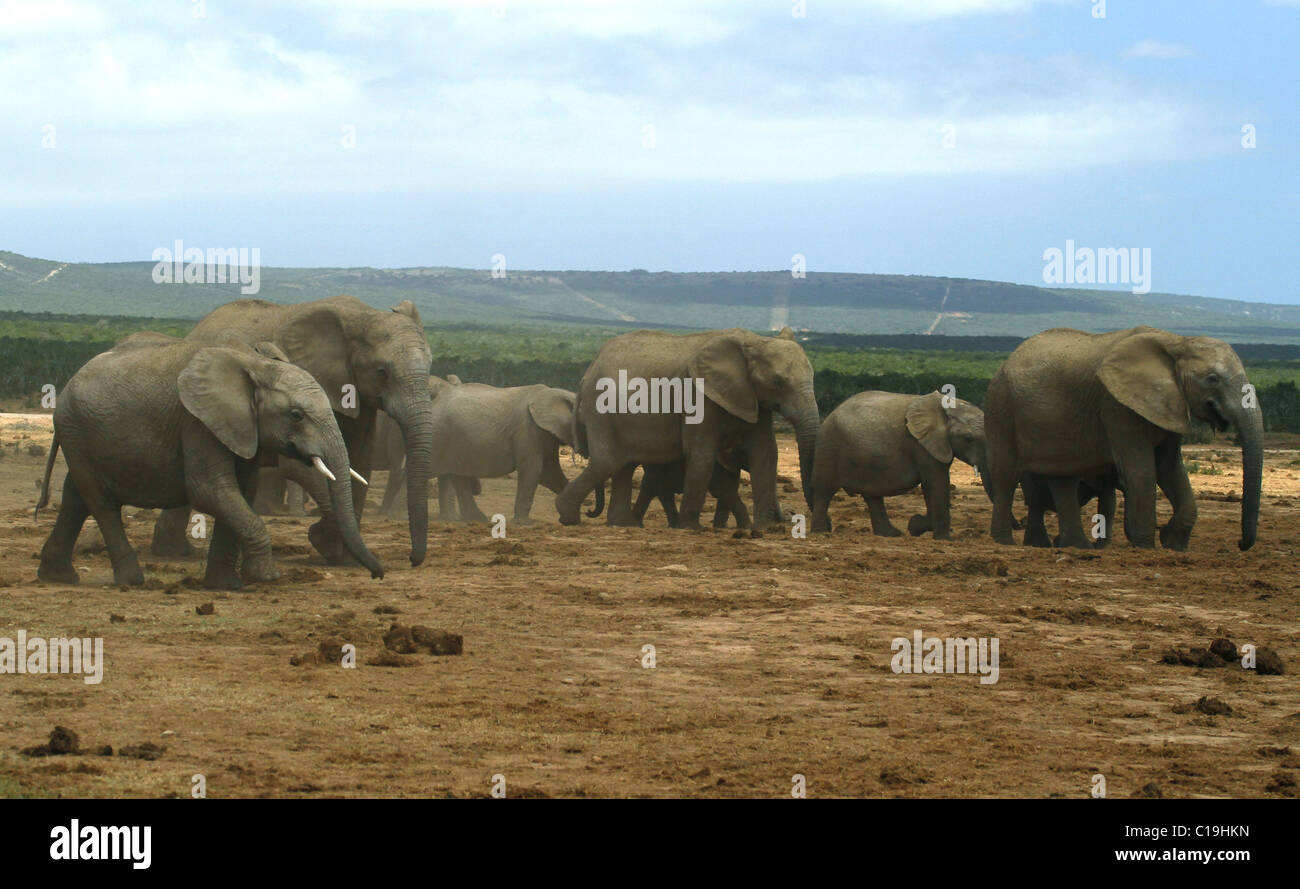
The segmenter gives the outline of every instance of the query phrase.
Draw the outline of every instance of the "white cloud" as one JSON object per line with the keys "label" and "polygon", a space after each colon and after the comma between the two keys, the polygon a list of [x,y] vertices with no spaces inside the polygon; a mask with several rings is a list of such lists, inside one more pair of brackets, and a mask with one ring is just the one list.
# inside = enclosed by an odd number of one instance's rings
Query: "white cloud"
{"label": "white cloud", "polygon": [[50,33],[87,32],[102,29],[108,20],[102,9],[89,4],[64,0],[0,0],[0,40],[11,39],[25,39]]}
{"label": "white cloud", "polygon": [[1166,43],[1155,39],[1144,39],[1133,44],[1126,49],[1124,55],[1128,58],[1142,58],[1162,60],[1180,59],[1192,56],[1192,49],[1186,45]]}

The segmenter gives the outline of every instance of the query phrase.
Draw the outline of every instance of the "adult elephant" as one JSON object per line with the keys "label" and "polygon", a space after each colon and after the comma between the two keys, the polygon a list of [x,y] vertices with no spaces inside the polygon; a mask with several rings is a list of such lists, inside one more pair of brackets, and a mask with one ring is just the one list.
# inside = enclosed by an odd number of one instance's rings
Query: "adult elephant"
{"label": "adult elephant", "polygon": [[1019,345],[990,382],[985,407],[989,452],[989,479],[994,503],[991,533],[998,543],[1012,544],[1011,509],[1013,491],[1026,471],[1046,476],[1060,515],[1062,546],[1088,547],[1076,508],[1060,509],[1075,498],[1079,479],[1113,472],[1125,495],[1125,531],[1132,545],[1151,548],[1156,544],[1156,486],[1172,501],[1173,517],[1158,532],[1165,548],[1186,550],[1196,518],[1196,502],[1181,457],[1181,441],[1197,419],[1219,430],[1236,427],[1243,453],[1242,505],[1240,549],[1247,550],[1255,543],[1262,481],[1262,416],[1238,355],[1226,343],[1210,337],[1187,337],[1145,326],[1102,335],[1061,328],[1042,332]]}
{"label": "adult elephant", "polygon": [[123,505],[165,509],[191,506],[216,518],[204,581],[209,588],[239,588],[236,559],[243,552],[242,578],[248,582],[276,579],[269,534],[247,502],[256,487],[258,457],[278,453],[329,478],[330,494],[347,550],[377,577],[384,575],[381,566],[363,544],[353,514],[350,468],[345,445],[325,393],[309,373],[291,364],[274,345],[223,346],[150,334],[133,338],[92,359],[75,374],[58,397],[54,417],[54,435],[37,512],[48,502],[49,482],[58,449],[63,450],[68,467],[57,521],[40,554],[39,579],[72,584],[79,580],[71,559],[77,536],[88,516],[93,516],[105,539],[117,585],[143,584],[143,574],[123,528],[120,512]]}
{"label": "adult elephant", "polygon": [[[740,328],[685,335],[646,330],[616,337],[604,345],[582,379],[577,400],[575,436],[580,453],[589,454],[588,466],[559,495],[556,504],[562,524],[578,524],[583,499],[612,476],[609,522],[632,526],[631,483],[635,464],[669,464],[685,459],[681,521],[683,528],[700,529],[699,514],[719,455],[737,447],[748,455],[754,499],[754,523],[761,527],[778,522],[780,514],[776,491],[777,451],[771,412],[778,411],[792,423],[796,431],[805,497],[811,502],[810,481],[819,417],[813,390],[813,368],[788,327],[775,337],[765,337]],[[657,386],[660,412],[630,412],[632,398],[611,399],[612,386]],[[703,396],[691,386],[697,404],[685,405],[686,381],[702,381]],[[699,410],[693,417],[685,411],[693,406]],[[674,382],[677,386],[675,398],[668,395]],[[653,409],[654,400],[639,406]]]}
{"label": "adult elephant", "polygon": [[907,525],[913,537],[932,530],[936,540],[951,537],[950,498],[950,465],[958,458],[986,475],[987,457],[983,412],[971,403],[936,392],[921,396],[868,390],[848,398],[830,413],[820,428],[813,473],[812,531],[831,531],[828,507],[832,497],[841,488],[865,498],[875,536],[897,537],[902,533],[890,523],[883,498],[905,493],[921,484],[927,514],[913,516]]}
{"label": "adult elephant", "polygon": [[559,494],[568,482],[559,464],[559,446],[573,444],[574,393],[540,384],[506,388],[431,376],[428,385],[433,397],[432,424],[439,446],[429,468],[439,483],[440,518],[453,518],[452,495],[458,500],[460,521],[488,521],[472,498],[482,490],[477,480],[517,473],[513,522],[528,525],[536,488],[540,484]]}
{"label": "adult elephant", "polygon": [[[290,305],[280,305],[260,300],[239,300],[215,309],[198,323],[186,339],[201,340],[221,336],[237,336],[251,342],[267,340],[279,347],[294,364],[310,372],[330,399],[354,469],[367,479],[371,471],[371,444],[377,411],[384,410],[400,427],[405,445],[412,565],[419,565],[426,556],[428,524],[427,507],[429,467],[433,446],[429,376],[432,355],[418,312],[409,299],[387,311],[375,309],[347,295]],[[311,543],[332,565],[348,562],[349,554],[340,533],[338,518],[330,512],[309,529]],[[165,553],[184,545],[183,532],[188,516],[176,511],[161,518],[155,541]],[[287,476],[305,487],[323,508],[329,500],[316,480],[291,462],[281,466]],[[354,513],[359,523],[365,500],[364,482],[354,483]]]}

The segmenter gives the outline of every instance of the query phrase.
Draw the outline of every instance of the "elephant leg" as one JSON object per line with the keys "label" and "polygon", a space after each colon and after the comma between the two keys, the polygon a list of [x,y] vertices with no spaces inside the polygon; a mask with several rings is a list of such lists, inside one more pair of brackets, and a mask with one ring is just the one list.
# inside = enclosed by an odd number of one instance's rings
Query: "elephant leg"
{"label": "elephant leg", "polygon": [[1104,548],[1108,546],[1114,532],[1114,522],[1116,510],[1116,489],[1110,485],[1105,485],[1099,491],[1097,497],[1097,515],[1102,516],[1104,533],[1094,541],[1094,547],[1099,548]]}
{"label": "elephant leg", "polygon": [[753,519],[755,527],[764,528],[785,524],[785,516],[780,506],[777,490],[777,449],[776,440],[770,424],[770,413],[766,425],[760,421],[747,439],[745,450],[748,456],[749,468],[754,504]]}
{"label": "elephant leg", "polygon": [[104,539],[113,568],[114,583],[120,586],[137,586],[143,584],[144,578],[136,554],[127,537],[121,518],[121,506],[98,490],[92,490],[90,498],[85,498],[85,504],[97,524]]}
{"label": "elephant leg", "polygon": [[1025,531],[1023,542],[1026,546],[1048,548],[1052,547],[1052,541],[1046,530],[1044,518],[1048,507],[1045,497],[1046,480],[1026,472],[1021,485],[1027,509],[1027,514],[1024,526]]}
{"label": "elephant leg", "polygon": [[1046,483],[1050,491],[1058,518],[1059,532],[1054,542],[1057,547],[1092,548],[1092,542],[1084,532],[1081,524],[1078,500],[1079,494],[1078,489],[1079,481],[1078,477],[1047,477]]}
{"label": "elephant leg", "polygon": [[529,516],[542,473],[541,459],[531,458],[522,461],[517,464],[517,475],[516,492],[514,506],[514,523],[521,525],[528,525],[531,521]]}
{"label": "elephant leg", "polygon": [[814,487],[813,494],[813,505],[810,529],[814,532],[830,533],[832,529],[832,523],[828,515],[829,504],[839,488]]}
{"label": "elephant leg", "polygon": [[885,537],[897,537],[902,536],[902,532],[892,525],[889,519],[883,498],[862,495],[868,509],[874,535]]}
{"label": "elephant leg", "polygon": [[463,476],[449,476],[451,483],[450,487],[454,490],[459,507],[459,520],[463,522],[489,522],[491,518],[482,512],[475,502],[474,493],[477,479]]}
{"label": "elephant leg", "polygon": [[1011,545],[1015,543],[1012,531],[1014,519],[1012,512],[1015,490],[1020,481],[1019,475],[1015,468],[1015,460],[1012,455],[1003,453],[996,449],[990,448],[988,459],[988,491],[993,503],[990,533],[995,542],[1004,545]]}
{"label": "elephant leg", "polygon": [[[661,468],[656,466],[646,465],[643,469],[643,476],[636,500],[631,510],[637,527],[643,527],[644,517],[652,500],[657,497],[664,504],[665,498],[662,488]],[[674,527],[676,507],[674,502],[671,510],[675,515],[669,518],[669,526]],[[673,495],[668,491],[667,501],[672,502]],[[667,505],[664,510],[667,514]]]}
{"label": "elephant leg", "polygon": [[197,551],[187,538],[191,513],[190,506],[185,506],[163,510],[156,521],[150,550],[152,554],[165,557],[193,557],[197,555]]}
{"label": "elephant leg", "polygon": [[[405,472],[404,465],[399,465],[389,469],[381,511],[390,518],[397,520],[407,520]],[[439,515],[441,520],[450,520],[448,516]]]}
{"label": "elephant leg", "polygon": [[1169,522],[1160,529],[1159,535],[1162,547],[1183,552],[1189,547],[1191,533],[1197,517],[1196,501],[1181,456],[1181,445],[1175,442],[1167,444],[1156,452],[1156,469],[1158,485],[1173,506],[1173,514]]}
{"label": "elephant leg", "polygon": [[41,550],[37,576],[39,580],[54,583],[75,584],[80,580],[72,561],[72,555],[76,540],[89,514],[89,510],[69,474],[64,481],[61,502],[54,527]]}
{"label": "elephant leg", "polygon": [[195,508],[213,515],[215,522],[204,583],[209,589],[238,589],[241,581],[234,571],[237,554],[242,549],[244,557],[241,575],[245,582],[272,581],[280,576],[273,560],[270,537],[263,522],[251,508],[246,496],[251,484],[247,474],[232,467],[224,470],[216,470],[200,484],[188,484],[191,501]]}
{"label": "elephant leg", "polygon": [[631,496],[632,482],[636,464],[627,464],[612,475],[611,482],[610,497],[607,515],[607,524],[614,526],[633,526],[637,525],[631,506],[632,502]]}
{"label": "elephant leg", "polygon": [[439,520],[446,522],[454,522],[459,520],[459,511],[456,504],[456,492],[454,484],[454,477],[449,475],[437,477],[439,508]]}
{"label": "elephant leg", "polygon": [[1147,448],[1129,448],[1117,461],[1125,494],[1125,523],[1126,533],[1132,545],[1144,548],[1155,548],[1157,519],[1156,512],[1156,471],[1154,450]]}
{"label": "elephant leg", "polygon": [[743,518],[734,505],[739,501],[738,493],[739,485],[739,470],[729,470],[721,464],[716,464],[710,481],[710,493],[716,498],[717,504],[712,522],[715,528],[726,528],[728,519],[732,514],[736,515],[738,528],[747,527],[749,515],[746,509]]}
{"label": "elephant leg", "polygon": [[294,516],[306,516],[305,508],[306,492],[304,488],[296,483],[285,479],[285,487],[288,504],[288,514]]}
{"label": "elephant leg", "polygon": [[[950,480],[949,469],[945,464],[931,469],[922,479],[922,488],[927,510],[924,529],[918,522],[916,526],[923,534],[925,529],[931,530],[935,540],[951,540],[950,495]],[[920,536],[913,530],[913,522],[909,520],[909,531],[915,536]]]}
{"label": "elephant leg", "polygon": [[[699,519],[703,504],[716,461],[716,443],[709,438],[701,438],[694,450],[688,453],[683,481],[683,492],[681,508],[679,513],[680,527],[692,530],[702,530]],[[753,487],[758,491],[758,484],[756,480]]]}

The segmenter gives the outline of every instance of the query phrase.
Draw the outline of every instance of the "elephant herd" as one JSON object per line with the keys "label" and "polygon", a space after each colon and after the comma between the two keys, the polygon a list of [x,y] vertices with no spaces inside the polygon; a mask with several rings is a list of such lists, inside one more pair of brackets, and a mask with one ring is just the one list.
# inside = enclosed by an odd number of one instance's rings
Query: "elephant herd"
{"label": "elephant herd", "polygon": [[[409,300],[386,312],[343,296],[292,305],[242,299],[213,310],[184,338],[137,333],[82,366],[57,396],[52,447],[37,511],[47,504],[54,461],[62,449],[68,468],[56,522],[40,554],[39,579],[74,584],[73,548],[86,517],[96,518],[119,585],[144,582],[121,521],[122,505],[161,509],[151,549],[162,556],[186,553],[191,509],[215,518],[203,583],[219,590],[277,578],[269,535],[253,504],[265,504],[268,479],[293,481],[312,495],[322,516],[307,532],[312,546],[331,564],[359,563],[381,578],[384,569],[361,539],[366,482],[376,468],[389,471],[384,509],[405,509],[411,540],[410,562],[418,566],[427,552],[429,482],[437,478],[441,519],[485,520],[474,501],[481,478],[517,474],[513,522],[527,524],[538,484],[554,492],[560,522],[577,525],[584,501],[594,492],[598,516],[609,481],[608,523],[639,526],[652,499],[660,500],[672,527],[698,529],[706,493],[717,499],[713,525],[770,526],[790,518],[779,502],[774,414],[784,417],[795,431],[802,487],[814,531],[831,532],[828,505],[840,489],[865,498],[874,534],[898,537],[883,500],[921,486],[926,512],[907,523],[911,535],[950,536],[949,467],[955,458],[976,467],[992,504],[992,537],[1011,544],[1013,493],[1020,486],[1028,509],[1023,542],[1046,547],[1045,511],[1059,513],[1059,546],[1090,546],[1078,508],[1096,496],[1107,543],[1118,491],[1125,495],[1125,536],[1136,546],[1187,549],[1197,506],[1181,460],[1181,441],[1195,422],[1237,430],[1243,451],[1242,550],[1255,541],[1262,471],[1262,416],[1240,360],[1225,342],[1144,328],[1100,334],[1054,329],[1024,341],[993,376],[983,410],[950,394],[859,393],[820,419],[811,363],[788,328],[773,337],[738,329],[686,334],[642,330],[610,339],[572,392],[540,385],[500,388],[430,375],[432,353],[418,312]],[[654,411],[604,399],[604,387],[614,379],[700,389],[700,408],[690,415],[670,397]],[[558,459],[562,444],[588,459],[577,478],[567,480]],[[1156,487],[1171,501],[1174,516],[1156,532]],[[751,475],[752,514],[739,495],[741,470]],[[631,502],[636,467],[645,467],[638,500]]]}

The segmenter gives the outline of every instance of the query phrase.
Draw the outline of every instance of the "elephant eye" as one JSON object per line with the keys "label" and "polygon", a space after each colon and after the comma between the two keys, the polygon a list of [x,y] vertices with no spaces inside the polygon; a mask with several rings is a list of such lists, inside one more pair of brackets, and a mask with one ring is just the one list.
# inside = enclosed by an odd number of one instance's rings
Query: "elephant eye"
{"label": "elephant eye", "polygon": [[301,422],[304,418],[304,413],[300,409],[294,408],[289,413],[291,419],[295,422]]}
{"label": "elephant eye", "polygon": [[1207,375],[1206,380],[1208,384],[1214,385],[1220,383],[1220,376],[1216,373],[1212,372]]}
{"label": "elephant eye", "polygon": [[376,372],[377,376],[381,379],[386,379],[388,376],[388,370],[384,367],[376,367]]}

